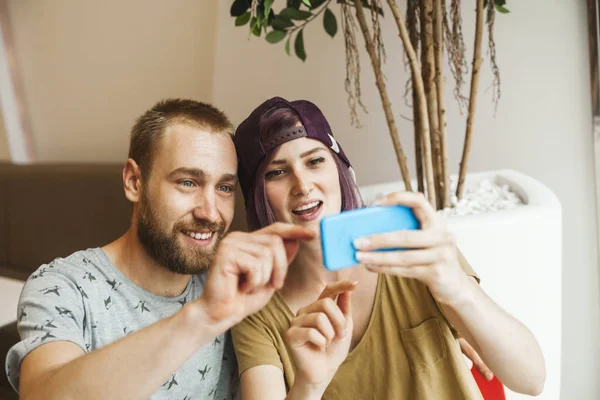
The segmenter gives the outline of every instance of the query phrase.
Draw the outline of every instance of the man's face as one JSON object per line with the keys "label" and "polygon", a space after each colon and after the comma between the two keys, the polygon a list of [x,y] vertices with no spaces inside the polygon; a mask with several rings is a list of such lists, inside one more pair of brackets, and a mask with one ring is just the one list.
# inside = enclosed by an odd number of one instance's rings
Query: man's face
{"label": "man's face", "polygon": [[167,128],[157,147],[153,161],[149,178],[142,184],[137,223],[138,236],[147,253],[158,263],[173,272],[184,274],[197,274],[206,270],[213,261],[218,244],[232,222],[235,202],[234,194],[237,183],[237,158],[232,140],[224,134],[217,134],[196,126],[184,124],[175,124]]}

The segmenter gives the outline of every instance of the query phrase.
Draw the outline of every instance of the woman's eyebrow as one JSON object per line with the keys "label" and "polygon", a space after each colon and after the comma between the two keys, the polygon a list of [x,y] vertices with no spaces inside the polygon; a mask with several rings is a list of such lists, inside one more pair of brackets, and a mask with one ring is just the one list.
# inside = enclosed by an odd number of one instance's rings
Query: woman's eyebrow
{"label": "woman's eyebrow", "polygon": [[[300,157],[303,158],[307,156],[323,150],[326,150],[322,147],[316,147],[301,154],[300,153]],[[286,160],[279,159],[277,160],[273,160],[269,163],[272,164],[285,164],[286,162]]]}

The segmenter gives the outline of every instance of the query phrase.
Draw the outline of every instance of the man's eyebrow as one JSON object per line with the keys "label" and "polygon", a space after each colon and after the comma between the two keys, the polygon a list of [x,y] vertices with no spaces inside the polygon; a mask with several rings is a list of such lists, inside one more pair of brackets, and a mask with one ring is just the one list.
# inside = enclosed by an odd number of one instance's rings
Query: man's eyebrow
{"label": "man's eyebrow", "polygon": [[177,175],[186,175],[191,176],[195,178],[200,179],[204,178],[206,174],[202,169],[196,168],[180,167],[170,172],[168,175],[169,178],[172,178]]}
{"label": "man's eyebrow", "polygon": [[[199,180],[206,178],[206,173],[202,169],[196,168],[181,167],[172,171],[167,177],[172,178],[178,175],[183,175],[190,176]],[[237,184],[238,181],[237,174],[226,173],[221,176],[220,181],[232,181]]]}
{"label": "man's eyebrow", "polygon": [[234,181],[237,185],[238,179],[238,178],[236,174],[231,174],[227,173],[222,175],[221,180],[226,181]]}
{"label": "man's eyebrow", "polygon": [[[301,154],[300,153],[300,157],[303,158],[307,156],[325,149],[326,148],[320,147],[316,147]],[[284,160],[278,159],[280,160],[274,160],[269,163],[271,164],[284,164],[287,162]]]}

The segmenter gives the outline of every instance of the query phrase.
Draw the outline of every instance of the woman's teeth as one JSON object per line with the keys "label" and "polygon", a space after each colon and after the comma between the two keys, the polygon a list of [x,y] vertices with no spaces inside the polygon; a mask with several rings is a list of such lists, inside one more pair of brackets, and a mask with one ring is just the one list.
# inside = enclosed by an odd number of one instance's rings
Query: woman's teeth
{"label": "woman's teeth", "polygon": [[213,234],[212,230],[211,232],[203,233],[194,232],[190,231],[186,231],[185,234],[197,240],[206,240],[212,237]]}
{"label": "woman's teeth", "polygon": [[315,201],[302,206],[292,210],[295,213],[301,213],[305,211],[310,210],[320,205],[321,202],[319,201]]}

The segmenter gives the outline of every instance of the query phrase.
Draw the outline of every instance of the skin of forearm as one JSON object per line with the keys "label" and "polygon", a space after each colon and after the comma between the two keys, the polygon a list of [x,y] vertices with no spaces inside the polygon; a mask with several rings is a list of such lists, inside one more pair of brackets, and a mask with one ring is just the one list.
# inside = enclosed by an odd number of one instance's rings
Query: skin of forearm
{"label": "skin of forearm", "polygon": [[536,340],[530,331],[521,323],[507,313],[482,291],[476,282],[467,277],[470,281],[466,285],[462,295],[450,304],[441,305],[445,314],[450,322],[475,349],[486,364],[493,372],[507,387],[516,392],[532,395],[538,395],[543,389],[545,378],[545,365],[542,353]]}
{"label": "skin of forearm", "polygon": [[174,373],[179,369],[192,354],[227,329],[209,318],[201,302],[194,302],[186,305],[176,314],[129,335],[109,345],[77,358],[40,378],[40,383],[35,388],[31,388],[23,399],[27,400],[50,399],[119,399],[128,400],[149,398]]}
{"label": "skin of forearm", "polygon": [[317,400],[321,399],[328,385],[315,385],[305,384],[301,382],[297,381],[292,385],[293,386],[286,396],[286,400]]}

